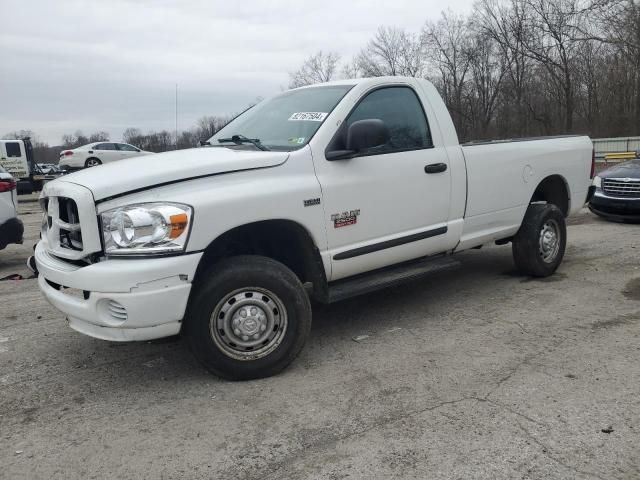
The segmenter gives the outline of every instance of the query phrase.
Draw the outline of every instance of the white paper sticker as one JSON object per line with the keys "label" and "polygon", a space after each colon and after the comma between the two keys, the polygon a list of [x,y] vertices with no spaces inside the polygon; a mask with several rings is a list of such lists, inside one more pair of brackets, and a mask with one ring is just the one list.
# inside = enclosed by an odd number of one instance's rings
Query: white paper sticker
{"label": "white paper sticker", "polygon": [[288,121],[311,121],[322,122],[326,117],[329,114],[325,112],[297,112],[292,114]]}

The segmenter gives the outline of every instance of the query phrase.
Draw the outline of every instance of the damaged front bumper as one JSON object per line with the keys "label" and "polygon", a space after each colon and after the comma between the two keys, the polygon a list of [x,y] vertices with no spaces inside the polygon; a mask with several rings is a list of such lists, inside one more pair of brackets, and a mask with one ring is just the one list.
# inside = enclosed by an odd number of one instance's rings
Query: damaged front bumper
{"label": "damaged front bumper", "polygon": [[114,341],[142,341],[174,335],[180,331],[195,273],[202,253],[188,254],[171,257],[136,259],[111,259],[90,265],[82,266],[62,260],[48,253],[45,240],[41,240],[35,248],[35,258],[39,276],[39,286],[49,302],[67,316],[70,327],[92,337]]}

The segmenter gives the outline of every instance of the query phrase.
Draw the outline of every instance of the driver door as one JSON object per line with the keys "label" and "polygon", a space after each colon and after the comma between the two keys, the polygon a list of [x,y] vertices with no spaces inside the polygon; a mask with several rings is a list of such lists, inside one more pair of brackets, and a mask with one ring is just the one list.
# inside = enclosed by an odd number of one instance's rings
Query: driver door
{"label": "driver door", "polygon": [[386,144],[366,151],[351,159],[327,161],[322,154],[316,166],[318,179],[322,187],[328,245],[332,268],[331,281],[453,248],[451,236],[447,234],[447,227],[451,181],[445,149],[434,147],[424,109],[416,92],[409,86],[390,86],[372,90],[365,94],[345,120],[347,126],[358,120],[380,118],[390,130],[390,139]]}

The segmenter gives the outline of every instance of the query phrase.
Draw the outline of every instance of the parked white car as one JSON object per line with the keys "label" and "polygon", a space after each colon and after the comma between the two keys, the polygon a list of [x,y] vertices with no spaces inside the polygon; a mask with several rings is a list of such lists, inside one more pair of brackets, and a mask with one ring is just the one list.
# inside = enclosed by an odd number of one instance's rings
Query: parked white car
{"label": "parked white car", "polygon": [[0,250],[4,249],[8,244],[17,243],[22,243],[23,237],[23,224],[17,217],[17,181],[0,165]]}
{"label": "parked white car", "polygon": [[108,142],[97,142],[69,150],[65,150],[60,153],[60,157],[59,166],[66,170],[74,170],[91,167],[120,160],[137,156],[152,154],[153,152],[144,151],[132,145],[124,143]]}
{"label": "parked white car", "polygon": [[237,117],[209,140],[208,147],[171,152],[71,174],[46,184],[42,193],[43,231],[35,251],[40,287],[47,299],[67,317],[70,327],[90,336],[113,341],[146,340],[183,333],[195,356],[213,373],[234,380],[277,374],[297,356],[310,333],[312,312],[310,300],[334,302],[457,265],[451,254],[489,244],[511,244],[516,267],[525,275],[544,277],[553,274],[562,261],[567,240],[566,217],[579,211],[592,193],[593,168],[592,143],[587,136],[569,136],[460,145],[451,117],[435,87],[426,80],[398,77],[347,80],[291,90],[263,102]]}

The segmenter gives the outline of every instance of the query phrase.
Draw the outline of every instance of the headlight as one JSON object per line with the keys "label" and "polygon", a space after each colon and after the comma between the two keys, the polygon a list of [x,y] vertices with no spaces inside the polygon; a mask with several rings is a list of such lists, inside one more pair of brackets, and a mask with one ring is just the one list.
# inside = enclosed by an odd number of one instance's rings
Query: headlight
{"label": "headlight", "polygon": [[129,255],[141,255],[174,253],[184,251],[191,224],[192,210],[190,206],[174,203],[143,203],[130,205],[107,211],[101,214],[102,235],[104,240],[105,252],[108,256]]}
{"label": "headlight", "polygon": [[601,188],[602,181],[601,177],[597,176],[595,176],[592,185],[599,189]]}

